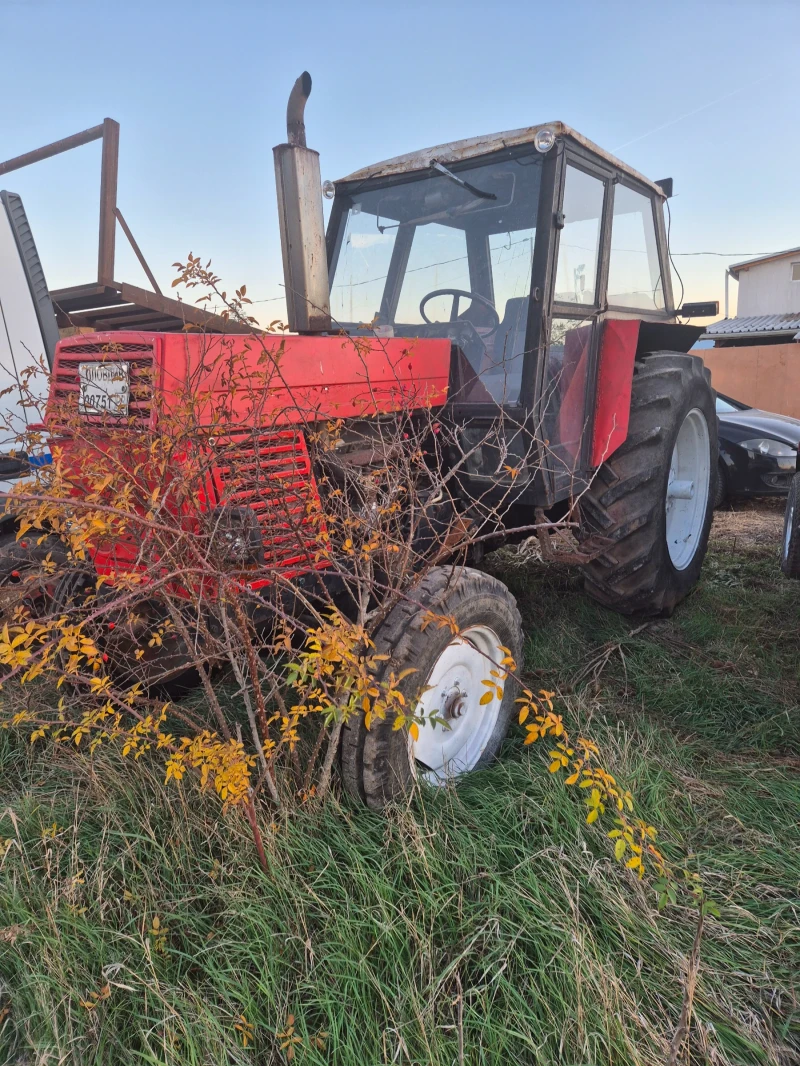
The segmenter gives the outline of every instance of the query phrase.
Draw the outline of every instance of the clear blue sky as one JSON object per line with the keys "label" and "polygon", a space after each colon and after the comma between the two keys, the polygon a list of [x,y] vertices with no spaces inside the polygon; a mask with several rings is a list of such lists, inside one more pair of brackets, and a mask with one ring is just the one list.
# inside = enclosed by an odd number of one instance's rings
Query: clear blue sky
{"label": "clear blue sky", "polygon": [[[274,2],[146,0],[0,0],[0,160],[114,117],[121,123],[119,204],[163,288],[175,276],[170,265],[191,250],[208,258],[231,285],[246,282],[252,297],[279,297],[281,274],[271,148],[285,138],[285,102],[295,76],[307,68],[315,81],[307,116],[308,142],[321,153],[323,176],[335,179],[366,163],[439,142],[560,118],[652,178],[674,177],[672,245],[674,252],[717,251],[731,255],[677,258],[689,299],[721,298],[724,267],[748,255],[800,245],[800,115],[797,60],[800,47],[800,2],[768,0],[712,2],[474,2]],[[51,288],[95,278],[99,143],[0,179],[24,198]],[[117,279],[141,283],[143,275],[118,231]],[[282,314],[280,301],[256,306],[262,320]]]}

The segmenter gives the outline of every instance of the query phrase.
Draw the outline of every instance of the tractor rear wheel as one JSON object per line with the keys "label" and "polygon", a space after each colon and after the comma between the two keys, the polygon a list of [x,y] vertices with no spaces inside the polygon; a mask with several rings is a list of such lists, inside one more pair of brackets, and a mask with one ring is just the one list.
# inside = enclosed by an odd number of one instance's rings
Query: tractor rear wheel
{"label": "tractor rear wheel", "polygon": [[[390,657],[380,665],[377,682],[411,667],[413,671],[398,684],[408,709],[429,718],[433,713],[447,724],[420,723],[418,739],[414,742],[406,728],[395,730],[393,718],[373,719],[368,730],[361,714],[350,719],[343,729],[340,757],[343,782],[350,795],[376,810],[409,792],[418,777],[436,785],[486,765],[495,758],[507,732],[514,705],[517,685],[510,679],[500,680],[501,694],[481,683],[498,672],[507,647],[518,664],[522,655],[522,626],[515,600],[506,587],[492,576],[469,568],[436,567],[392,610],[374,636],[376,652]],[[429,613],[451,617],[459,631],[429,621]],[[487,702],[484,695],[492,690],[492,699]]]}
{"label": "tractor rear wheel", "polygon": [[696,583],[707,547],[717,475],[718,443],[714,393],[710,384],[710,374],[700,358],[683,353],[657,352],[638,357],[634,371],[627,441],[602,465],[581,500],[583,550],[595,555],[583,568],[587,593],[605,605],[624,614],[669,615]]}
{"label": "tractor rear wheel", "polygon": [[784,525],[781,558],[781,569],[784,575],[791,578],[800,580],[800,472],[793,477],[787,501],[784,519]]}

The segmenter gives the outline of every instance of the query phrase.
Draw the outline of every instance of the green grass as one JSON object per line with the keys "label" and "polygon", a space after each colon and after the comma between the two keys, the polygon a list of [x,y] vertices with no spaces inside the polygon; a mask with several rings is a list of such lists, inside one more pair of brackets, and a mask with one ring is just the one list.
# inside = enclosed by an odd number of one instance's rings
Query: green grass
{"label": "green grass", "polygon": [[[163,787],[157,766],[132,766],[102,749],[89,765],[70,751],[33,750],[7,732],[0,736],[0,838],[12,838],[0,878],[0,1062],[17,1064],[275,1064],[286,1061],[276,1036],[294,1014],[298,1036],[295,1063],[376,1066],[385,1063],[457,1065],[462,1037],[464,1064],[662,1064],[680,1012],[684,966],[693,935],[693,915],[680,909],[658,916],[652,895],[614,861],[600,833],[584,824],[580,801],[548,775],[540,752],[522,748],[518,733],[508,741],[502,762],[454,790],[425,795],[382,819],[333,799],[323,811],[302,811],[274,832],[263,815],[271,874],[259,870],[244,820],[189,788]],[[800,968],[800,782],[798,750],[800,587],[780,580],[772,548],[711,555],[701,587],[671,620],[642,629],[585,601],[574,573],[495,561],[519,598],[529,634],[526,665],[533,683],[559,689],[559,710],[599,742],[676,859],[687,854],[722,907],[722,920],[709,920],[703,945],[689,1059],[693,1064],[788,1064],[800,1061],[800,1004],[795,974]],[[254,1028],[254,1043],[244,1050],[234,1024],[241,1013]],[[109,980],[112,994],[91,1011],[79,1004]],[[148,933],[157,914],[166,932],[162,952]],[[310,1037],[323,1032],[323,1047],[311,1047]],[[56,822],[56,839],[41,836]]]}

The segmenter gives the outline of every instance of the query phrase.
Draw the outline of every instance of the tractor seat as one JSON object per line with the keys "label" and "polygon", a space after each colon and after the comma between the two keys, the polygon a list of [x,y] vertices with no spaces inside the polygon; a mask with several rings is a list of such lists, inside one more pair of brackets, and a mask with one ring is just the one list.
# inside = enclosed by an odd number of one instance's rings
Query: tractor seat
{"label": "tractor seat", "polygon": [[486,339],[486,352],[480,374],[480,378],[496,400],[502,402],[504,398],[513,403],[518,399],[521,383],[529,297],[510,298],[506,303],[503,319],[493,336]]}

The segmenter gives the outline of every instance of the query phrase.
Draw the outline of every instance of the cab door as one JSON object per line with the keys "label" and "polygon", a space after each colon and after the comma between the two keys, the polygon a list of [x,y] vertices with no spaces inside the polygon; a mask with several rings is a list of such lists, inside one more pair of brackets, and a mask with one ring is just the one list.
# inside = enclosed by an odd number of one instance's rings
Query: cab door
{"label": "cab door", "polygon": [[608,269],[607,240],[612,194],[612,172],[569,150],[564,154],[558,180],[549,276],[550,299],[546,301],[541,327],[543,355],[536,423],[542,451],[545,486],[549,504],[574,496],[583,489],[590,464],[594,387],[602,314],[607,306],[605,298]]}

